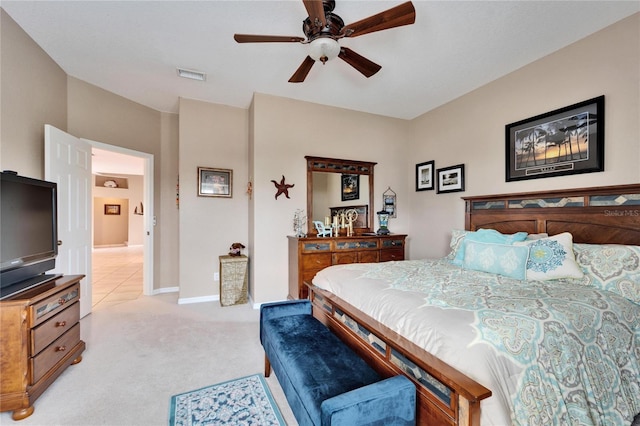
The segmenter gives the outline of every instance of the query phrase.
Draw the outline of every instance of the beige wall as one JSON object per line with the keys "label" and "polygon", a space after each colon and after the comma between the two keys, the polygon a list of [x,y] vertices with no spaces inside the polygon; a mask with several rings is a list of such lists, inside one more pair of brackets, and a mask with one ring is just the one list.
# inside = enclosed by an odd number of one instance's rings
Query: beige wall
{"label": "beige wall", "polygon": [[66,75],[64,71],[1,9],[0,44],[1,65],[0,70],[1,95],[0,108],[0,169],[16,170],[23,175],[38,178],[44,177],[44,124],[50,124],[75,136],[153,154],[155,163],[154,207],[157,224],[154,230],[154,289],[178,286],[178,266],[177,211],[175,197],[178,172],[177,152],[178,138],[178,120],[176,114],[161,113]]}
{"label": "beige wall", "polygon": [[154,214],[157,219],[157,224],[154,228],[154,289],[178,286],[178,264],[174,261],[163,265],[162,257],[174,259],[178,257],[176,233],[170,228],[175,225],[175,204],[163,203],[163,195],[170,191],[175,191],[177,175],[177,161],[168,160],[163,163],[163,157],[174,153],[178,144],[177,135],[177,118],[170,118],[171,114],[164,114],[70,76],[68,82],[68,132],[77,137],[147,153],[154,155]]}
{"label": "beige wall", "polygon": [[[179,265],[178,261],[179,239],[179,207],[177,201],[179,168],[178,159],[179,155],[178,138],[178,114],[161,113],[161,128],[160,149],[161,155],[159,159],[155,159],[154,165],[160,174],[160,214],[156,213],[157,223],[156,228],[162,230],[159,237],[157,232],[154,237],[155,253],[154,257],[155,265],[154,277],[158,287],[179,287]],[[158,186],[157,180],[154,185]]]}
{"label": "beige wall", "polygon": [[[251,280],[257,284],[252,294],[254,301],[261,302],[285,299],[287,294],[288,268],[287,235],[293,235],[293,216],[297,209],[306,210],[306,155],[377,162],[375,169],[375,206],[382,207],[382,193],[390,185],[398,194],[398,218],[392,220],[390,225],[395,233],[408,231],[408,192],[405,175],[414,171],[406,169],[405,153],[408,140],[408,123],[402,120],[255,93],[253,102],[252,151],[253,168],[250,172],[254,183],[253,207],[255,218],[252,234],[252,256]],[[276,189],[271,180],[279,181],[284,174],[287,183],[296,185],[289,190],[290,200],[282,196],[275,200]]]}
{"label": "beige wall", "polygon": [[[640,36],[640,14],[636,14],[591,36],[522,68],[420,117],[411,122],[412,139],[407,155],[407,169],[422,161],[435,160],[435,169],[465,163],[466,191],[462,193],[438,194],[434,191],[412,192],[410,198],[411,258],[435,257],[447,254],[451,228],[464,228],[464,204],[460,197],[465,196],[632,183],[640,182]],[[594,97],[605,94],[605,172],[511,182],[505,183],[505,125]]]}
{"label": "beige wall", "polygon": [[67,123],[67,77],[65,72],[22,30],[4,10],[0,8],[0,106],[0,170],[15,170],[21,175],[40,179],[44,178],[44,124],[50,124],[65,131]]}
{"label": "beige wall", "polygon": [[[180,301],[187,302],[199,298],[209,299],[219,294],[219,282],[214,281],[214,273],[219,271],[219,256],[228,254],[230,245],[237,241],[247,246],[248,234],[248,196],[246,192],[248,177],[248,110],[187,99],[181,99],[179,107],[179,141],[180,199],[179,231]],[[198,166],[233,170],[231,198],[197,196],[197,170]]]}
{"label": "beige wall", "polygon": [[[123,242],[127,242],[128,246],[137,245],[143,245],[144,239],[144,216],[139,214],[135,214],[136,207],[140,211],[140,203],[143,202],[144,190],[144,177],[140,175],[127,175],[113,174],[112,177],[126,178],[127,182],[127,188],[112,188],[96,185],[95,180],[95,175],[93,176],[94,184],[92,194],[94,198],[94,231],[93,246],[101,246],[114,244],[112,236],[109,227],[110,222],[104,222],[107,220],[115,220],[104,216],[104,200],[115,198],[127,200],[127,209],[123,204],[121,214],[120,215],[127,218],[125,232],[124,236],[117,236]],[[100,201],[102,204],[98,205]]]}
{"label": "beige wall", "polygon": [[[102,247],[128,245],[129,213],[129,199],[123,198],[113,198],[93,197],[93,247]],[[120,215],[105,214],[105,205],[120,205]]]}

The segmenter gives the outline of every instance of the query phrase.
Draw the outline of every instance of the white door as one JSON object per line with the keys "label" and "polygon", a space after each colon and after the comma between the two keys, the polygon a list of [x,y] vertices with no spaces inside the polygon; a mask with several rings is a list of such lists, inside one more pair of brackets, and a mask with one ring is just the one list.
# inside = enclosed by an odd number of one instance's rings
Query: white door
{"label": "white door", "polygon": [[84,274],[85,278],[81,282],[80,316],[84,317],[91,312],[92,303],[91,280],[92,282],[91,245],[92,215],[91,184],[92,180],[91,163],[91,145],[50,125],[45,125],[45,179],[58,183],[58,225],[59,251],[57,259],[55,272],[69,275],[74,274]]}

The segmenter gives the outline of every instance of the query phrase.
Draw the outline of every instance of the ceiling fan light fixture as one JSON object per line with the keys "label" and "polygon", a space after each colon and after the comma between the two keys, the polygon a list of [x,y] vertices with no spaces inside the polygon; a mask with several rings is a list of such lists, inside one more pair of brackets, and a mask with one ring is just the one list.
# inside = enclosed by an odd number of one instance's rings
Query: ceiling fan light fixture
{"label": "ceiling fan light fixture", "polygon": [[309,56],[316,61],[320,60],[323,64],[330,60],[336,58],[340,52],[340,47],[339,43],[335,40],[331,38],[325,37],[320,37],[312,41],[309,45]]}
{"label": "ceiling fan light fixture", "polygon": [[179,77],[196,80],[201,81],[205,81],[206,79],[206,73],[199,71],[186,69],[184,68],[177,68],[177,73]]}

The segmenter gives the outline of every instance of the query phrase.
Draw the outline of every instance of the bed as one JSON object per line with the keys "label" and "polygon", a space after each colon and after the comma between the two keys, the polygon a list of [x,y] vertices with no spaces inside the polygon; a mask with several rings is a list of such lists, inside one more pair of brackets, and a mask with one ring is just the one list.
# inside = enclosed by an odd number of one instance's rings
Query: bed
{"label": "bed", "polygon": [[[465,197],[465,230],[452,232],[452,253],[445,258],[369,264],[339,265],[322,270],[309,285],[315,316],[334,331],[383,375],[404,374],[415,383],[418,391],[418,424],[439,425],[565,424],[570,416],[585,424],[630,424],[634,415],[640,411],[640,366],[640,265],[640,184],[543,192]],[[474,270],[469,264],[452,265],[465,238],[465,262],[481,249],[495,245],[471,244],[469,234],[496,231],[505,236],[526,234],[524,241],[506,244],[531,250],[551,240],[565,244],[568,237],[578,271],[568,269],[576,277],[552,279],[510,276]]]}

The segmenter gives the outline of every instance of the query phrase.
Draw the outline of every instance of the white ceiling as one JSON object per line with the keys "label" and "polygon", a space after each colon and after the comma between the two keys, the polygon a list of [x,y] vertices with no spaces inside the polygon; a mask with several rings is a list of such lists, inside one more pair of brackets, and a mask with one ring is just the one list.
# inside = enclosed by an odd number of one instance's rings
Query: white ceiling
{"label": "white ceiling", "polygon": [[[559,49],[640,10],[640,1],[415,1],[416,24],[340,40],[342,44],[382,66],[382,70],[368,80],[339,58],[324,65],[316,63],[304,83],[295,84],[286,82],[306,56],[306,45],[296,43],[238,44],[233,40],[233,33],[303,36],[302,21],[308,16],[301,0],[259,1],[20,1],[2,0],[2,8],[70,75],[160,111],[177,112],[180,96],[243,108],[249,107],[254,92],[264,93],[399,118],[411,119]],[[404,0],[392,1],[336,0],[335,12],[348,24],[400,4]],[[206,83],[177,77],[177,66],[207,72]]]}

